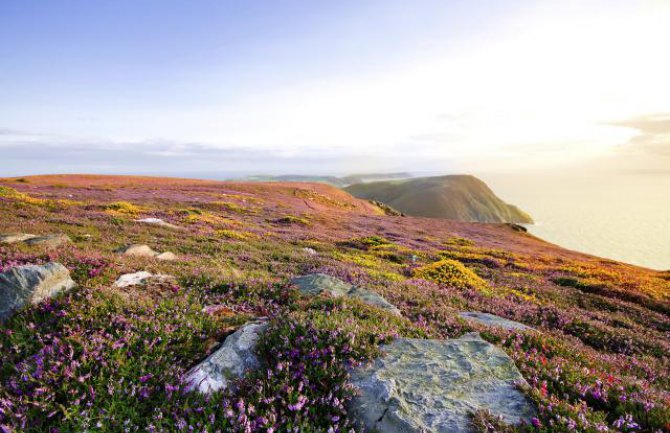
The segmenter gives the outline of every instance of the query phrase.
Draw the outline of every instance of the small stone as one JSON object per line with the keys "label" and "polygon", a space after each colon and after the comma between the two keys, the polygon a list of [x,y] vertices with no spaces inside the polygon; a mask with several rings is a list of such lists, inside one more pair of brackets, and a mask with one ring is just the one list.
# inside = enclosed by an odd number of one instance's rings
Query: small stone
{"label": "small stone", "polygon": [[173,253],[168,251],[159,254],[154,257],[158,260],[167,261],[173,261],[177,260],[177,256]]}
{"label": "small stone", "polygon": [[45,265],[26,265],[14,267],[0,274],[0,322],[10,316],[12,312],[30,304],[36,304],[61,292],[67,291],[74,287],[75,283],[71,278],[68,269],[60,263],[51,262]]}
{"label": "small stone", "polygon": [[529,330],[534,330],[534,329],[524,324],[491,314],[480,312],[462,312],[458,315],[466,320],[474,322],[482,325],[510,330],[520,330],[524,331]]}
{"label": "small stone", "polygon": [[233,387],[235,380],[243,377],[247,371],[259,369],[262,365],[255,352],[258,340],[267,327],[267,323],[255,322],[249,322],[227,337],[221,347],[199,364],[188,372],[185,377],[186,391],[197,391],[205,394]]}
{"label": "small stone", "polygon": [[37,236],[32,234],[22,233],[15,233],[11,234],[0,234],[0,243],[7,244],[12,244],[16,243],[23,242],[29,239],[36,238]]}
{"label": "small stone", "polygon": [[146,257],[154,257],[159,254],[148,246],[149,245],[142,244],[133,244],[122,248],[116,251],[122,254],[127,256]]}
{"label": "small stone", "polygon": [[144,218],[142,219],[137,219],[136,222],[137,222],[154,225],[172,229],[181,229],[180,227],[173,224],[167,222],[159,218]]}
{"label": "small stone", "polygon": [[309,255],[315,255],[318,253],[312,248],[306,247],[302,249],[302,250]]}

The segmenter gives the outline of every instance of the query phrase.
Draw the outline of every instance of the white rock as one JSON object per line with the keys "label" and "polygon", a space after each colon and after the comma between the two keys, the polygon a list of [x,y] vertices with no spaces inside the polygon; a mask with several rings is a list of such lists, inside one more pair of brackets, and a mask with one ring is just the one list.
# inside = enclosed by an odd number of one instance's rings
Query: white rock
{"label": "white rock", "polygon": [[256,355],[255,350],[260,337],[267,327],[267,323],[249,322],[225,339],[223,345],[203,361],[187,373],[184,379],[187,391],[197,391],[201,393],[210,393],[232,387],[234,381],[244,376],[247,371],[255,370],[261,367],[261,362]]}
{"label": "white rock", "polygon": [[177,260],[177,256],[174,253],[167,251],[154,256],[157,260],[168,261],[172,261]]}
{"label": "white rock", "polygon": [[11,234],[0,234],[0,243],[7,244],[11,244],[25,241],[29,239],[36,238],[37,236],[32,234],[22,233],[13,233]]}
{"label": "white rock", "polygon": [[137,222],[149,224],[174,229],[180,229],[180,227],[173,224],[167,222],[159,218],[144,218],[135,220]]}
{"label": "white rock", "polygon": [[315,255],[318,253],[312,248],[306,247],[302,249],[302,250],[309,255]]}
{"label": "white rock", "polygon": [[52,262],[45,265],[27,265],[14,267],[0,274],[0,322],[10,316],[12,312],[30,304],[36,304],[61,292],[69,290],[75,286],[75,282],[71,279],[68,269],[59,263]]}
{"label": "white rock", "polygon": [[174,277],[169,275],[159,274],[153,274],[149,272],[145,271],[139,271],[139,272],[124,274],[117,279],[114,284],[115,287],[125,287],[146,284],[149,282],[158,282],[173,281]]}
{"label": "white rock", "polygon": [[147,245],[143,244],[133,244],[126,247],[119,249],[118,252],[124,255],[130,256],[145,257],[154,257],[160,254],[152,249]]}
{"label": "white rock", "polygon": [[534,329],[524,324],[491,314],[480,312],[462,312],[458,315],[466,320],[487,326],[500,328],[510,330],[520,330],[525,331]]}

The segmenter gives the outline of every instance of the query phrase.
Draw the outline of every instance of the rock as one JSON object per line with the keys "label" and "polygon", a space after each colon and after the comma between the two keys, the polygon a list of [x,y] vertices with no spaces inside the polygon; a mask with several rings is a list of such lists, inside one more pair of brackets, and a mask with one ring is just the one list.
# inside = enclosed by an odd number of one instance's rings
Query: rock
{"label": "rock", "polygon": [[76,285],[71,278],[68,269],[59,263],[52,262],[45,265],[27,265],[14,267],[0,274],[0,322],[10,316],[12,312],[30,304],[36,304],[61,292],[69,290]]}
{"label": "rock", "polygon": [[382,356],[369,365],[355,369],[352,373],[352,383],[358,392],[351,402],[349,412],[360,427],[387,433],[472,433],[471,414],[478,410],[488,410],[508,424],[518,424],[521,420],[528,421],[536,414],[535,408],[517,388],[516,383],[526,383],[511,359],[501,349],[483,340],[477,333],[470,333],[458,339],[446,340],[398,339],[391,344],[382,346]]}
{"label": "rock", "polygon": [[401,312],[392,304],[380,295],[367,289],[356,287],[337,278],[324,274],[311,274],[297,277],[291,280],[291,284],[297,286],[302,294],[313,296],[318,296],[324,292],[333,297],[348,297],[352,299],[357,299],[367,304],[388,310],[397,315],[401,315]]}
{"label": "rock", "polygon": [[154,257],[159,254],[148,246],[144,244],[133,244],[122,248],[116,251],[124,255],[130,256],[145,257]]}
{"label": "rock", "polygon": [[315,255],[318,253],[313,248],[306,247],[301,249],[301,250],[309,255]]}
{"label": "rock", "polygon": [[134,221],[138,222],[143,223],[160,226],[163,227],[173,229],[181,229],[180,227],[173,224],[167,222],[159,218],[144,218],[142,219],[138,219]]}
{"label": "rock", "polygon": [[523,233],[527,233],[528,231],[528,229],[524,226],[520,224],[514,223],[507,223],[505,224],[513,230],[517,232]]}
{"label": "rock", "polygon": [[208,393],[226,389],[232,386],[234,381],[244,376],[247,371],[255,370],[261,367],[261,362],[255,353],[255,349],[260,336],[267,327],[267,323],[255,322],[249,322],[226,338],[222,346],[185,375],[186,391],[192,391],[196,390],[202,393]]}
{"label": "rock", "polygon": [[54,235],[49,235],[33,237],[27,239],[23,242],[28,245],[43,245],[49,247],[56,247],[62,245],[71,241],[67,235],[61,234],[56,234]]}
{"label": "rock", "polygon": [[155,257],[157,260],[168,261],[172,261],[177,260],[177,256],[173,253],[168,251],[156,255]]}
{"label": "rock", "polygon": [[174,277],[170,275],[158,274],[153,274],[149,272],[145,271],[139,271],[139,272],[124,274],[117,279],[114,284],[115,287],[125,287],[138,285],[142,284],[146,284],[150,282],[170,282],[175,281]]}
{"label": "rock", "polygon": [[0,243],[7,244],[12,244],[25,241],[29,239],[36,238],[37,236],[32,234],[22,233],[14,233],[12,234],[0,234]]}
{"label": "rock", "polygon": [[475,322],[483,325],[510,330],[534,330],[534,329],[524,324],[491,314],[480,312],[462,312],[458,315],[466,320]]}
{"label": "rock", "polygon": [[317,296],[323,293],[326,293],[333,297],[339,297],[346,296],[353,286],[337,278],[324,274],[319,273],[317,274],[311,274],[294,278],[291,281],[292,284],[298,287],[301,293],[306,295]]}
{"label": "rock", "polygon": [[401,314],[400,310],[380,295],[374,292],[370,291],[366,289],[356,287],[352,287],[352,288],[347,294],[347,296],[353,299],[357,299],[364,303],[388,310],[394,314],[400,316]]}

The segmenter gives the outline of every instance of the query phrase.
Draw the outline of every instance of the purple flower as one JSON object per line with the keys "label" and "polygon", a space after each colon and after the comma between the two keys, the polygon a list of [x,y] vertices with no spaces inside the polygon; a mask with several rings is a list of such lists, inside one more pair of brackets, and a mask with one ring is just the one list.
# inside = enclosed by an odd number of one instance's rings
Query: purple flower
{"label": "purple flower", "polygon": [[146,375],[140,377],[139,380],[141,383],[145,383],[150,380],[153,376],[154,375],[150,373]]}

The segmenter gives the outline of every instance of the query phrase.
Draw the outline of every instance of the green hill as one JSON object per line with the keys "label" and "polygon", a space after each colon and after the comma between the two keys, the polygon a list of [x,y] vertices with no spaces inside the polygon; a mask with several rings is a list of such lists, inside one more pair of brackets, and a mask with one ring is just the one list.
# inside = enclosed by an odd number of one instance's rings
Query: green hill
{"label": "green hill", "polygon": [[496,196],[490,188],[481,180],[471,175],[448,175],[446,176],[428,177],[354,184],[345,188],[346,191],[359,198],[380,201],[410,216],[430,217],[464,221],[492,222],[533,223],[533,218],[515,206],[506,203]]}

